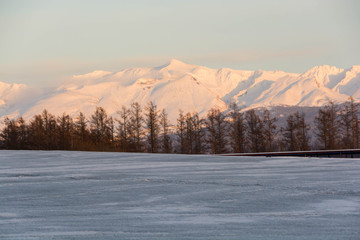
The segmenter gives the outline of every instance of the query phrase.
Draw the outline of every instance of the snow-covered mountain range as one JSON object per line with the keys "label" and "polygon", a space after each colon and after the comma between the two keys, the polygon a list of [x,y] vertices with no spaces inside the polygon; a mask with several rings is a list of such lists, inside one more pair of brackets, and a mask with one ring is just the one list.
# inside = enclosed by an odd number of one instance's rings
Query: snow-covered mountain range
{"label": "snow-covered mountain range", "polygon": [[132,102],[138,102],[144,106],[151,100],[160,108],[165,108],[169,114],[170,120],[175,121],[181,108],[185,112],[198,112],[204,116],[211,107],[215,107],[226,110],[231,102],[235,102],[244,109],[275,106],[322,106],[330,100],[341,103],[347,101],[351,95],[355,100],[360,101],[360,65],[355,65],[348,69],[340,69],[333,66],[316,66],[301,74],[278,71],[254,71],[234,70],[227,68],[215,69],[189,64],[173,59],[163,66],[151,68],[130,68],[118,72],[96,71],[83,75],[76,75],[70,80],[53,89],[37,89],[21,84],[9,84],[0,82],[0,117],[6,116],[15,117],[22,115],[26,120],[46,109],[56,115],[67,113],[75,117],[80,111],[89,117],[98,105],[105,108],[109,115],[114,115],[120,110],[122,105],[130,106]]}

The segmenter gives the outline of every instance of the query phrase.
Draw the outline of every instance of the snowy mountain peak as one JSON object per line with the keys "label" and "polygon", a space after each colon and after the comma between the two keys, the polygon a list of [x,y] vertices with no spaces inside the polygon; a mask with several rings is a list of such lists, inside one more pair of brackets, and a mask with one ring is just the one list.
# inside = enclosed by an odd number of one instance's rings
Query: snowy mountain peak
{"label": "snowy mountain peak", "polygon": [[81,75],[74,75],[73,78],[76,79],[93,78],[100,78],[112,73],[112,72],[100,70],[97,70],[93,71],[93,72]]}
{"label": "snowy mountain peak", "polygon": [[0,99],[5,95],[13,94],[11,93],[15,91],[20,91],[24,89],[29,89],[30,87],[26,86],[28,85],[22,84],[9,83],[1,82],[0,80]]}
{"label": "snowy mountain peak", "polygon": [[352,72],[360,73],[360,65],[354,65],[348,70]]}
{"label": "snowy mountain peak", "polygon": [[341,69],[334,66],[324,65],[320,65],[322,66],[316,66],[305,72],[305,73],[301,74],[301,77],[305,79],[312,79],[316,84],[318,88],[325,87],[331,87],[335,85],[335,83],[333,83],[335,77],[344,71],[344,69]]}
{"label": "snowy mountain peak", "polygon": [[172,59],[171,58],[167,64],[168,66],[172,66],[174,67],[178,66],[189,65],[177,59],[173,59],[175,58]]}
{"label": "snowy mountain peak", "polygon": [[193,68],[196,66],[194,65],[188,64],[176,59],[171,59],[169,62],[164,65],[163,65],[159,68],[163,69],[172,70],[181,70],[179,71],[186,69]]}
{"label": "snowy mountain peak", "polygon": [[246,109],[261,107],[285,105],[294,106],[320,106],[331,100],[338,102],[344,102],[348,100],[349,96],[353,96],[356,101],[360,101],[360,65],[356,65],[347,70],[326,65],[314,67],[302,74],[288,73],[281,71],[253,71],[235,70],[224,68],[217,70],[195,65],[188,64],[176,59],[171,59],[168,63],[160,67],[148,68],[129,68],[118,72],[98,71],[75,76],[66,83],[61,84],[58,88],[44,91],[37,99],[33,96],[27,100],[22,96],[31,96],[17,89],[23,88],[0,83],[0,116],[17,116],[21,115],[28,119],[46,109],[57,116],[65,112],[75,117],[80,111],[89,117],[97,106],[105,107],[109,115],[117,117],[116,112],[123,106],[130,106],[134,101],[144,106],[150,101],[155,102],[160,109],[166,109],[172,122],[176,122],[180,108],[185,112],[199,112],[202,117],[213,107],[218,107],[224,111],[232,101]]}
{"label": "snowy mountain peak", "polygon": [[329,75],[334,75],[339,73],[343,71],[343,69],[340,69],[334,66],[326,65],[322,65],[320,66],[316,66],[314,67],[302,74],[304,76],[309,76],[313,77],[322,78]]}
{"label": "snowy mountain peak", "polygon": [[23,105],[29,104],[31,100],[39,96],[42,92],[40,89],[36,89],[23,84],[12,84],[8,83],[0,82],[0,117],[4,115],[13,116],[17,116],[19,111],[18,109]]}

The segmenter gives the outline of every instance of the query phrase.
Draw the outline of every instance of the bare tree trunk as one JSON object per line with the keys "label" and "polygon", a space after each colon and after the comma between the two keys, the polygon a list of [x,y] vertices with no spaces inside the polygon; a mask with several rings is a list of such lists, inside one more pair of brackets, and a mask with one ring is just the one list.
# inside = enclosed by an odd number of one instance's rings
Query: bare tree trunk
{"label": "bare tree trunk", "polygon": [[318,140],[323,146],[323,148],[327,150],[331,149],[335,149],[339,147],[338,138],[339,140],[339,132],[340,126],[338,118],[338,106],[333,103],[334,102],[330,102],[318,111],[318,115],[316,116],[315,121],[316,132]]}
{"label": "bare tree trunk", "polygon": [[265,143],[264,141],[265,147],[265,151],[270,152],[272,152],[274,149],[273,143],[276,136],[276,124],[275,124],[277,120],[276,118],[271,118],[270,112],[267,110],[265,110],[263,114],[263,121],[264,131]]}
{"label": "bare tree trunk", "polygon": [[223,153],[227,150],[225,149],[226,145],[225,133],[226,131],[226,123],[224,114],[221,113],[219,109],[217,109],[212,108],[208,112],[206,124],[208,132],[208,136],[207,141],[210,145],[211,149],[211,153],[215,154]]}
{"label": "bare tree trunk", "polygon": [[167,153],[171,153],[172,151],[171,141],[170,136],[170,123],[168,117],[168,115],[164,109],[163,109],[160,115],[160,123],[162,130],[162,152]]}
{"label": "bare tree trunk", "polygon": [[236,104],[237,103],[233,103],[229,106],[231,111],[229,115],[230,117],[230,127],[231,131],[229,133],[231,141],[231,145],[233,153],[234,152],[244,152],[245,150],[245,126],[243,114],[240,111],[240,110]]}
{"label": "bare tree trunk", "polygon": [[156,105],[151,101],[149,103],[145,109],[146,121],[148,136],[149,152],[155,153],[158,152],[158,146],[159,128],[160,130],[159,121],[159,117],[158,119],[159,112]]}
{"label": "bare tree trunk", "polygon": [[142,138],[144,133],[143,132],[143,127],[142,125],[144,121],[144,119],[142,115],[142,110],[140,105],[138,104],[140,103],[134,102],[136,103],[132,103],[130,112],[131,130],[133,141],[135,145],[135,149],[133,149],[137,152],[140,152],[142,148]]}
{"label": "bare tree trunk", "polygon": [[264,150],[264,142],[263,125],[261,120],[259,116],[256,114],[254,110],[250,110],[246,112],[245,116],[247,128],[247,139],[249,143],[249,147],[251,152],[263,152]]}

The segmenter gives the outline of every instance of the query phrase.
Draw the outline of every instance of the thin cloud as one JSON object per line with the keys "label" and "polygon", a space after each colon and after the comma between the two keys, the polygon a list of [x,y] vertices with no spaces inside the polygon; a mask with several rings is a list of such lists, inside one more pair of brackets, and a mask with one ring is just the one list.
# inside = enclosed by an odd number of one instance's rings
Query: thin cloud
{"label": "thin cloud", "polygon": [[302,57],[316,57],[322,55],[325,51],[322,49],[301,49],[299,50],[292,50],[270,51],[249,50],[239,51],[234,51],[213,53],[209,54],[186,57],[186,59],[191,60],[191,59],[197,62],[205,61],[209,62],[229,64],[230,65],[241,63],[254,63],[260,61],[266,61],[275,59],[279,60],[280,59]]}

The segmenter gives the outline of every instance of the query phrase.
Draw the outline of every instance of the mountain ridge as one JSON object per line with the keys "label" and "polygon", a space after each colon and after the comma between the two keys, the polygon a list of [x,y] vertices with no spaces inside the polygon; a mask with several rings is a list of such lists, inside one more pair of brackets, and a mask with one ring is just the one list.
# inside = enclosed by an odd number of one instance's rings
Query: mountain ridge
{"label": "mountain ridge", "polygon": [[[81,75],[75,75],[68,81],[53,89],[35,89],[25,85],[0,83],[0,117],[8,116],[15,117],[22,115],[26,120],[45,109],[54,114],[59,115],[65,112],[75,117],[80,111],[89,117],[97,106],[102,106],[108,111],[109,115],[115,115],[122,105],[129,106],[133,102],[138,102],[143,106],[152,101],[156,103],[159,108],[165,108],[169,114],[170,120],[175,121],[181,108],[185,112],[199,112],[203,117],[211,107],[216,107],[223,111],[227,110],[230,103],[234,102],[244,109],[263,107],[286,106],[321,106],[330,101],[341,103],[347,101],[351,95],[355,101],[360,101],[360,65],[354,65],[347,69],[343,69],[328,65],[316,66],[302,73],[289,73],[282,71],[263,71],[235,70],[228,68],[213,69],[196,65],[188,64],[176,59],[172,59],[165,64],[157,67],[137,68],[129,68],[114,72],[99,70]],[[20,91],[15,89],[25,89]]]}

